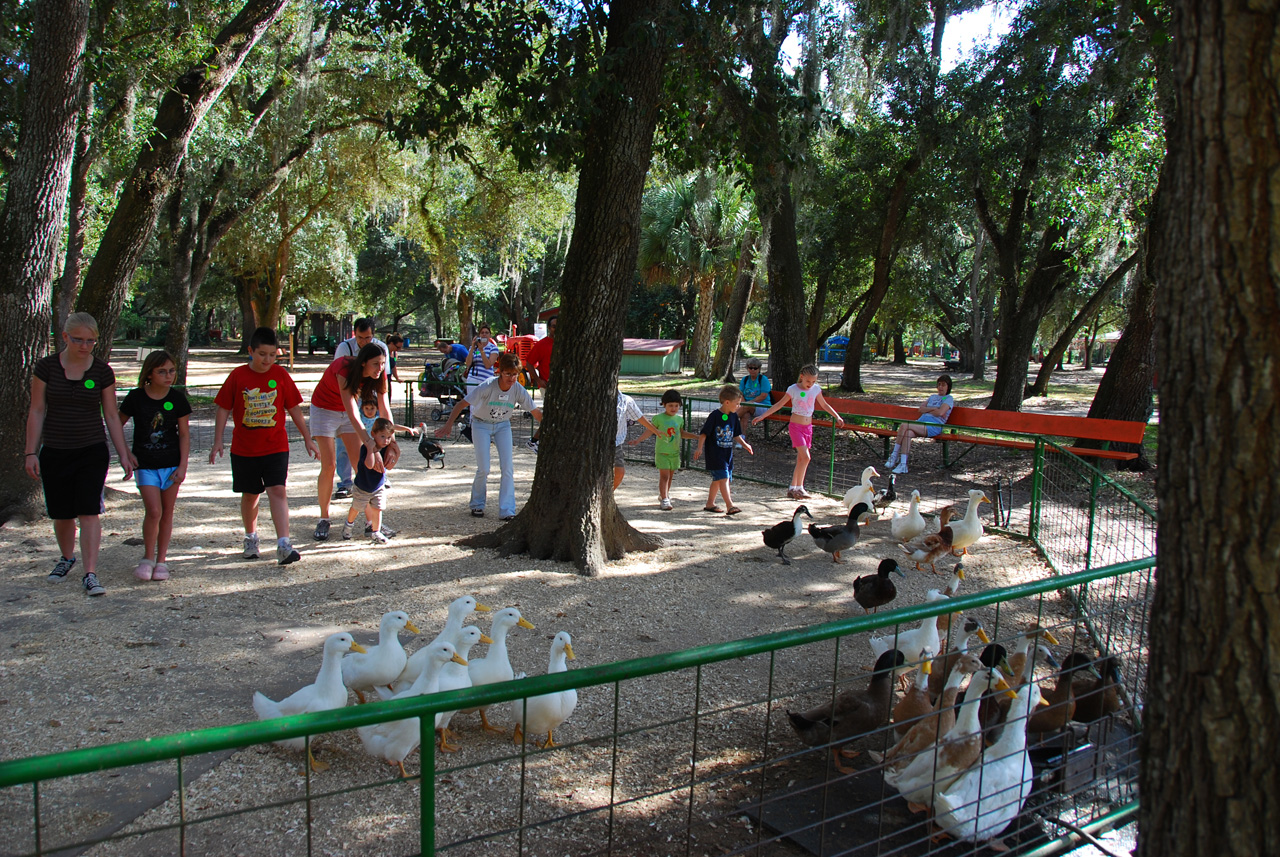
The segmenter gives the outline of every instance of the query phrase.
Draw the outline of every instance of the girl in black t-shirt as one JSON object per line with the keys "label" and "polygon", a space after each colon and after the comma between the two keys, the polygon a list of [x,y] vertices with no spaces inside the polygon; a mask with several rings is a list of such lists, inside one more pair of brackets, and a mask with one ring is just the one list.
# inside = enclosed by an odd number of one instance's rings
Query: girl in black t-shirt
{"label": "girl in black t-shirt", "polygon": [[147,356],[141,369],[138,386],[128,393],[119,408],[121,424],[134,418],[133,453],[138,463],[135,479],[144,504],[143,536],[145,556],[134,571],[139,580],[167,580],[171,574],[165,560],[172,533],[175,504],[180,485],[186,477],[190,445],[189,426],[190,405],[184,394],[172,386],[176,378],[176,364],[165,351],[156,351]]}

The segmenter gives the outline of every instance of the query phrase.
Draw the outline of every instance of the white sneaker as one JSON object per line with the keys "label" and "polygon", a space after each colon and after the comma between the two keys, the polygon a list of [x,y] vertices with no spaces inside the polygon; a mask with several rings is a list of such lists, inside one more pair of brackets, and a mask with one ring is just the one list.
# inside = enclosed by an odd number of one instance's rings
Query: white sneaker
{"label": "white sneaker", "polygon": [[299,553],[287,540],[284,544],[278,544],[276,553],[278,564],[282,566],[290,564],[299,560],[301,555]]}
{"label": "white sneaker", "polygon": [[243,557],[246,559],[252,559],[260,557],[260,552],[258,534],[245,535],[244,542]]}
{"label": "white sneaker", "polygon": [[384,545],[389,543],[388,537],[379,530],[371,532],[371,538],[373,542],[380,545]]}
{"label": "white sneaker", "polygon": [[904,460],[899,463],[891,472],[900,475],[908,473],[907,462]]}
{"label": "white sneaker", "polygon": [[898,463],[899,457],[899,453],[892,453],[884,464],[884,469],[891,470]]}
{"label": "white sneaker", "polygon": [[342,531],[342,536],[343,540],[349,540],[352,538],[354,526],[354,522],[345,522]]}
{"label": "white sneaker", "polygon": [[673,510],[673,506],[672,501],[668,498],[662,498],[660,502],[660,509],[666,511]]}

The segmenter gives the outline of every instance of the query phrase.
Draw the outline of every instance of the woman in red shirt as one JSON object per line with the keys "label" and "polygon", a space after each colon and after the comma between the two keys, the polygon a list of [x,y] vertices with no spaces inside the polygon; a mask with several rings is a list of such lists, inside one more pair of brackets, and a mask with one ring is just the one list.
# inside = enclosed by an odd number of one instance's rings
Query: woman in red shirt
{"label": "woman in red shirt", "polygon": [[[390,412],[384,353],[378,345],[371,343],[362,347],[355,357],[339,357],[328,366],[313,393],[310,405],[310,428],[320,451],[321,468],[318,480],[318,499],[321,515],[313,537],[318,541],[327,540],[330,526],[329,511],[336,465],[336,438],[341,438],[347,456],[354,466],[361,444],[369,450],[376,450],[361,420],[361,403],[367,399],[376,402],[378,414],[393,422]],[[383,461],[384,452],[371,451],[366,458],[365,467],[381,469],[388,463]],[[399,457],[399,447],[393,439],[386,452],[391,464]],[[413,431],[408,427],[396,426],[396,430]]]}

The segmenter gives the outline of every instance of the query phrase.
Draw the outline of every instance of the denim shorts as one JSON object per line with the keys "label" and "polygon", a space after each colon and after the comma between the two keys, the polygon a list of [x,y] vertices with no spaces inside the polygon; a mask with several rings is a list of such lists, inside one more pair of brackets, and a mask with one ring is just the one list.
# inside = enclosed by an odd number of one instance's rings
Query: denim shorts
{"label": "denim shorts", "polygon": [[725,469],[713,470],[708,471],[710,474],[713,481],[732,480],[732,471],[730,467]]}

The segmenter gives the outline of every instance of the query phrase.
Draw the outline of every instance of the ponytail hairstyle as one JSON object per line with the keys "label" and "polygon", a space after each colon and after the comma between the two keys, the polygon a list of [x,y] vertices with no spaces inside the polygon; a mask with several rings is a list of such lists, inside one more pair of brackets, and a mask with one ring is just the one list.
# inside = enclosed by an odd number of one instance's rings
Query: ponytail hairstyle
{"label": "ponytail hairstyle", "polygon": [[387,392],[386,365],[378,378],[368,378],[364,376],[364,369],[367,363],[376,358],[385,356],[380,346],[371,342],[361,348],[355,357],[347,358],[347,372],[343,387],[345,394],[362,402],[366,399],[375,399],[380,394]]}

